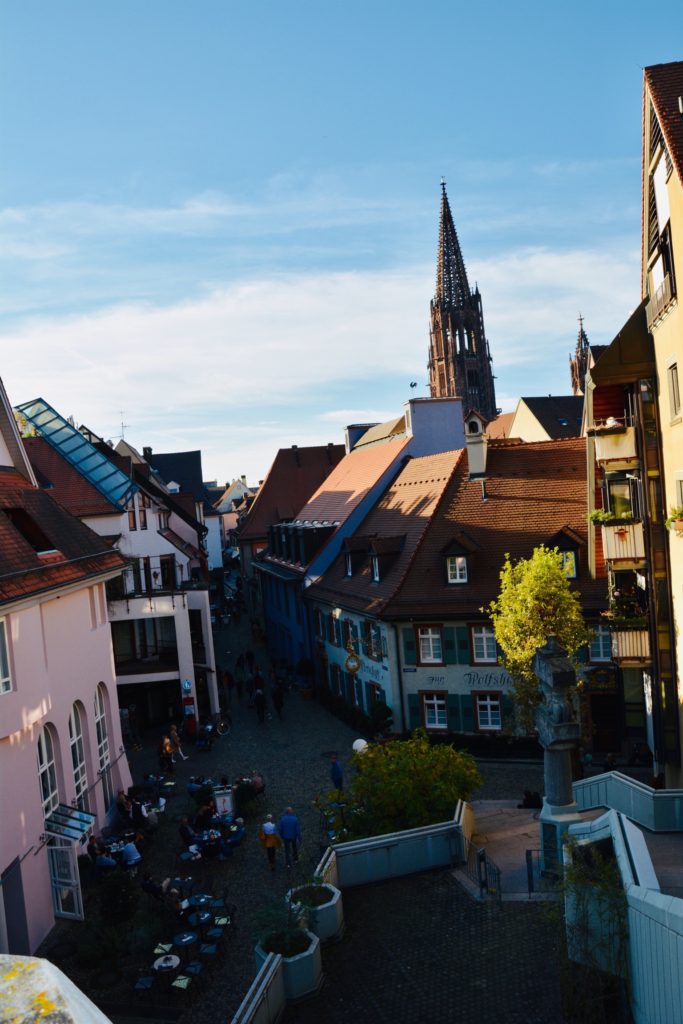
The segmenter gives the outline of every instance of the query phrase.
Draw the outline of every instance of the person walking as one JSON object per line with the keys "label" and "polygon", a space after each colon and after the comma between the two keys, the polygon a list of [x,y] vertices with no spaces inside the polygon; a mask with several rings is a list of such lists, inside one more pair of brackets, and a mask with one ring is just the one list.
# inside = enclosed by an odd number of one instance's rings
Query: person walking
{"label": "person walking", "polygon": [[176,753],[184,760],[188,760],[188,755],[184,755],[182,750],[181,741],[175,725],[171,725],[169,736],[173,748],[173,752]]}
{"label": "person walking", "polygon": [[265,723],[266,707],[266,699],[262,689],[258,687],[254,694],[253,703],[257,713],[258,719],[261,724]]}
{"label": "person walking", "polygon": [[298,856],[299,844],[301,840],[301,830],[299,820],[291,806],[286,808],[285,812],[282,816],[279,823],[279,832],[284,844],[285,860],[287,869],[292,867],[292,861],[297,864]]}
{"label": "person walking", "polygon": [[336,754],[333,754],[331,758],[330,777],[334,788],[340,791],[343,791],[343,767]]}
{"label": "person walking", "polygon": [[260,842],[266,851],[268,861],[272,873],[276,871],[276,853],[278,848],[282,845],[282,841],[278,833],[272,814],[268,814],[261,828],[259,835]]}

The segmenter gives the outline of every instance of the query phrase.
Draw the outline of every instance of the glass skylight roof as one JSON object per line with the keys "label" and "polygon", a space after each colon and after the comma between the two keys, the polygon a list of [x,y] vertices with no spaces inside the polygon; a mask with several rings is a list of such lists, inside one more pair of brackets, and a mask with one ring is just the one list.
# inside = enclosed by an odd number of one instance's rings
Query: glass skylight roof
{"label": "glass skylight roof", "polygon": [[138,489],[136,484],[76,429],[41,398],[17,406],[16,408],[47,442],[59,453],[106,498],[120,509],[124,509],[129,499]]}

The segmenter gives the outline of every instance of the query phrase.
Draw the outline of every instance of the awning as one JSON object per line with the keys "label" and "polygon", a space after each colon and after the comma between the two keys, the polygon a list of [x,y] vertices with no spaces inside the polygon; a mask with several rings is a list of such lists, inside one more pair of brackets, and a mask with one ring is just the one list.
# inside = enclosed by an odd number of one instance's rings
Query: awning
{"label": "awning", "polygon": [[60,804],[45,820],[45,833],[48,835],[80,842],[84,840],[90,831],[96,819],[95,815],[64,804]]}

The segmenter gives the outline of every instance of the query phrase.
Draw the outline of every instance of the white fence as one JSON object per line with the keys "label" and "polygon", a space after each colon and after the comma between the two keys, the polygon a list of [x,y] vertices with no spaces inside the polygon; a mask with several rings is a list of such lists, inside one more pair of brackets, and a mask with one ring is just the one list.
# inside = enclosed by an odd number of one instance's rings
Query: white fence
{"label": "white fence", "polygon": [[683,831],[683,790],[657,790],[616,771],[578,781],[573,784],[574,799],[582,810],[603,807],[613,809],[622,813],[628,818],[652,831]]}
{"label": "white fence", "polygon": [[270,953],[256,976],[245,997],[232,1020],[232,1024],[274,1024],[282,1014],[286,1003],[281,955]]}

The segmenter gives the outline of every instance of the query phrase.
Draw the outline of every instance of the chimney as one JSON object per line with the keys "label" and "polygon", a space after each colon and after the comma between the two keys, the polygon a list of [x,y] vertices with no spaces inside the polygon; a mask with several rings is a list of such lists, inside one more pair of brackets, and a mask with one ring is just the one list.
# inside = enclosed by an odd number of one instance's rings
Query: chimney
{"label": "chimney", "polygon": [[[469,473],[470,479],[484,477],[486,473],[487,451],[487,440],[483,432],[483,422],[476,416],[470,415],[465,423],[466,441],[468,455]],[[482,479],[482,499],[486,499],[485,485]]]}
{"label": "chimney", "polygon": [[148,447],[143,447],[143,456],[147,461],[152,455],[152,447],[146,446]]}
{"label": "chimney", "polygon": [[247,484],[247,480],[246,475],[242,475],[240,478],[242,483],[246,486]]}
{"label": "chimney", "polygon": [[298,445],[294,444],[291,446],[294,454],[296,465],[299,466],[301,465],[300,456],[298,449]]}

